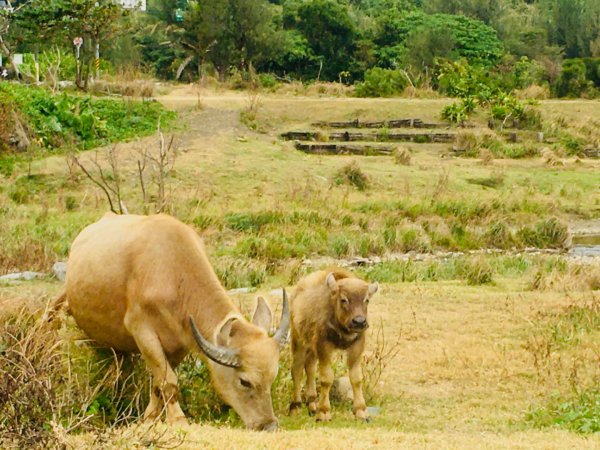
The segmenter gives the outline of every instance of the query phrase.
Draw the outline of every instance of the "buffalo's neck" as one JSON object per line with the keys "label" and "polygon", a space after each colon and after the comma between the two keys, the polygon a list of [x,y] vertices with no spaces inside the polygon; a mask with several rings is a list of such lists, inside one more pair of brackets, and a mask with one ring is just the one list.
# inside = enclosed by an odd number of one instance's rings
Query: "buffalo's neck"
{"label": "buffalo's neck", "polygon": [[353,345],[357,341],[359,340],[362,335],[362,331],[353,331],[347,329],[336,320],[334,316],[331,316],[326,324],[324,334],[325,339],[339,349],[346,349]]}
{"label": "buffalo's neck", "polygon": [[[238,309],[232,301],[214,273],[201,276],[192,277],[186,281],[182,287],[186,293],[182,294],[187,297],[188,310],[186,316],[191,316],[194,320],[199,330],[206,339],[213,341],[215,335],[223,324],[231,317],[242,316]],[[189,326],[185,327],[189,332]]]}

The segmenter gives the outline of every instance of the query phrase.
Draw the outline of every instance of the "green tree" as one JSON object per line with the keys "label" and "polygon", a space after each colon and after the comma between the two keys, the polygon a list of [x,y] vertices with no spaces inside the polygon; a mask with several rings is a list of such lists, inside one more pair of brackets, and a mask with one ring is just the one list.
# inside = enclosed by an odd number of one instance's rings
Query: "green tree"
{"label": "green tree", "polygon": [[348,69],[348,65],[356,47],[357,30],[349,14],[347,6],[335,0],[311,0],[300,5],[297,11],[296,26],[307,40],[312,51],[319,61],[319,66],[312,69],[317,78],[322,77],[329,80],[336,80],[341,72]]}
{"label": "green tree", "polygon": [[539,6],[544,18],[544,24],[548,31],[551,44],[556,44],[562,47],[567,58],[590,56],[591,52],[590,45],[600,32],[600,3],[596,0],[539,0]]}
{"label": "green tree", "polygon": [[189,11],[184,22],[183,44],[189,53],[189,62],[195,61],[199,68],[205,67],[206,63],[211,63],[219,73],[223,76],[231,65],[245,71],[251,66],[257,66],[270,59],[274,59],[283,46],[283,35],[281,31],[276,29],[273,19],[273,7],[265,0],[214,0],[210,2],[191,2]]}
{"label": "green tree", "polygon": [[555,95],[559,97],[579,97],[591,84],[586,78],[586,67],[583,61],[579,59],[571,59],[564,62],[561,74],[554,86]]}

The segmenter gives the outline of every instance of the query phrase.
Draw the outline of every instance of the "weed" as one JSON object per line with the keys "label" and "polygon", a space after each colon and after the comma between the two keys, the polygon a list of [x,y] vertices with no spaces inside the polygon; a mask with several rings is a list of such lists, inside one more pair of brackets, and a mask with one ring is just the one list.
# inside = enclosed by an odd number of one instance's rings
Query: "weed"
{"label": "weed", "polygon": [[477,178],[467,178],[466,181],[472,184],[480,185],[480,186],[492,188],[496,189],[500,187],[504,184],[504,174],[500,173],[492,173],[489,177]]}
{"label": "weed", "polygon": [[600,432],[600,389],[596,388],[591,388],[569,395],[555,395],[548,401],[547,405],[531,411],[526,416],[527,420],[533,423],[537,428],[554,427],[564,428],[579,433],[588,434]]}

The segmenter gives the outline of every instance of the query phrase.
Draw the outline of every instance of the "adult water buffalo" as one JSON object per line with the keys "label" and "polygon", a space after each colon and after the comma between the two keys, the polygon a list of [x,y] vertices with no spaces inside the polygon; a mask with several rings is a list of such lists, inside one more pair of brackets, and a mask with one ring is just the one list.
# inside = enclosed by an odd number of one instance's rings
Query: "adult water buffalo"
{"label": "adult water buffalo", "polygon": [[142,216],[130,215],[121,216],[109,213],[100,220],[84,229],[73,242],[69,259],[64,297],[77,323],[89,336],[100,344],[124,352],[140,352],[153,376],[150,402],[144,414],[145,419],[156,419],[165,408],[168,423],[186,422],[178,401],[177,377],[173,369],[191,351],[199,347],[206,357],[216,389],[225,401],[232,406],[249,428],[269,431],[277,429],[278,423],[272,408],[271,386],[278,372],[279,347],[286,339],[289,327],[289,312],[285,292],[281,325],[272,339],[267,333],[271,320],[271,311],[263,299],[259,299],[252,323],[244,319],[221,285],[207,258],[202,241],[192,228],[167,215]]}

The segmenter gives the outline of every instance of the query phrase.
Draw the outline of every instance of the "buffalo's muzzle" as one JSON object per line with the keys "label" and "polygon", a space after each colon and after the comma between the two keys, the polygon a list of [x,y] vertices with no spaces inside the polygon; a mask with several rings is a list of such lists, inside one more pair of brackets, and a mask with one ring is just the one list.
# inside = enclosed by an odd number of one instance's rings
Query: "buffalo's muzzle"
{"label": "buffalo's muzzle", "polygon": [[368,323],[366,317],[362,316],[357,316],[352,319],[350,324],[350,328],[356,330],[362,330],[367,328],[368,327]]}

